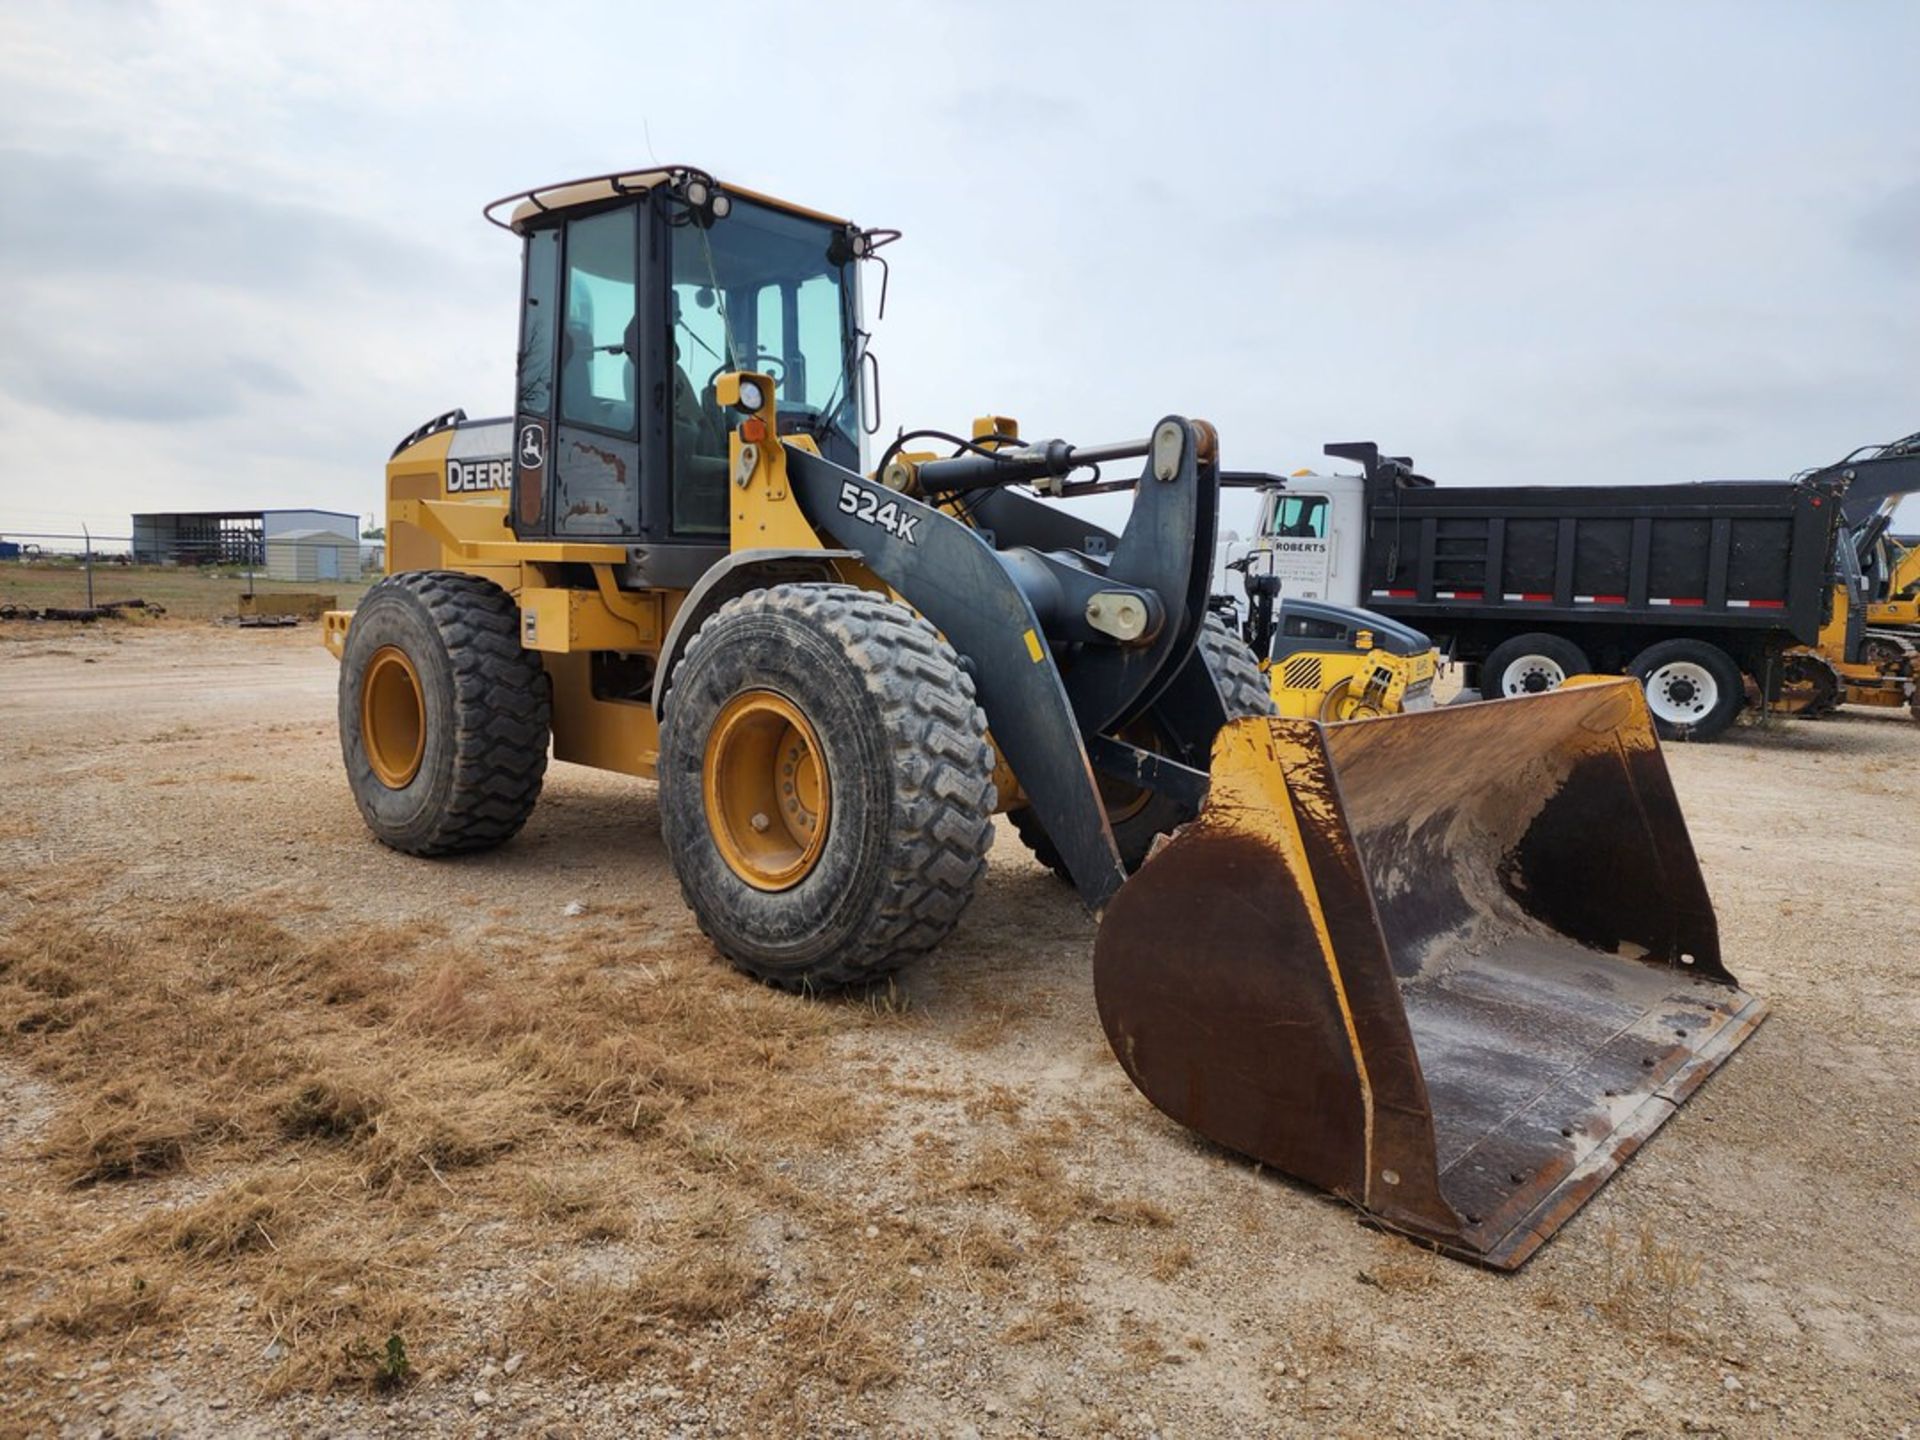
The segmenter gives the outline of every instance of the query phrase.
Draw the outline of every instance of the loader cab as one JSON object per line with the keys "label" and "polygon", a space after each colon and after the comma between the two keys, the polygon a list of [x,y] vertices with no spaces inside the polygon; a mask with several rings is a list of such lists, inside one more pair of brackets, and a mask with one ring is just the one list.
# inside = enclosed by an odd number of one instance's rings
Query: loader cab
{"label": "loader cab", "polygon": [[[727,548],[729,529],[728,443],[731,420],[716,400],[716,380],[727,371],[756,371],[773,378],[782,434],[808,436],[823,456],[849,469],[860,469],[865,428],[860,380],[865,338],[860,319],[858,261],[870,252],[871,237],[847,223],[721,186],[699,171],[665,170],[572,183],[495,202],[488,215],[523,238],[523,283],[514,422],[511,521],[518,539],[625,541],[652,561],[654,573],[634,578],[660,586],[690,583]],[[495,207],[512,204],[510,219],[497,219]]]}
{"label": "loader cab", "polygon": [[1288,478],[1284,487],[1264,492],[1249,576],[1272,575],[1279,581],[1278,597],[1353,606],[1358,603],[1365,502],[1364,480],[1359,476],[1298,473]]}

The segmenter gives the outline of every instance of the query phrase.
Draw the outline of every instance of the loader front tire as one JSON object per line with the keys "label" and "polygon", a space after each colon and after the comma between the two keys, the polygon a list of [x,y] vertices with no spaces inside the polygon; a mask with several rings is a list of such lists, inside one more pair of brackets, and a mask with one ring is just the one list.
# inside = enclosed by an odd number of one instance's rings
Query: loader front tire
{"label": "loader front tire", "polygon": [[[1222,695],[1228,720],[1276,714],[1268,678],[1249,647],[1226,621],[1209,612],[1196,643]],[[1141,866],[1158,837],[1194,818],[1191,810],[1162,795],[1128,786],[1101,775],[1098,780],[1118,850],[1129,874]],[[1060,854],[1032,809],[1022,807],[1007,814],[1018,836],[1034,857],[1065,883],[1073,881]],[[1150,713],[1121,737],[1145,748],[1164,748]]]}
{"label": "loader front tire", "polygon": [[354,613],[345,644],[339,679],[338,720],[345,766],[354,798],[368,826],[383,844],[411,855],[438,856],[493,848],[519,832],[542,788],[551,731],[548,680],[539,659],[520,647],[518,610],[511,596],[488,580],[462,573],[423,571],[391,575],[371,588]]}
{"label": "loader front tire", "polygon": [[663,833],[685,897],[704,932],[728,961],[764,981],[791,990],[836,988],[881,977],[941,942],[955,928],[984,869],[996,801],[985,716],[955,652],[932,626],[905,607],[858,588],[833,584],[784,584],[729,600],[701,625],[676,666],[661,734],[659,777]]}

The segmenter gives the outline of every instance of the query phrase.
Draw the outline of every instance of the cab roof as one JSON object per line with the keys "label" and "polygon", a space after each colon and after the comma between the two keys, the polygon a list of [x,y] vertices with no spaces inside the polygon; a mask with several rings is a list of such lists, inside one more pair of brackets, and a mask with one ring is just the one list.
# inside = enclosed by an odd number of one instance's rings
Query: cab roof
{"label": "cab roof", "polygon": [[644,169],[621,171],[549,184],[505,196],[484,206],[483,213],[490,223],[523,235],[532,222],[542,217],[599,204],[619,196],[644,194],[659,185],[680,186],[697,179],[712,188],[795,214],[839,225],[852,224],[843,218],[734,185],[724,185],[703,169],[686,165],[656,165]]}

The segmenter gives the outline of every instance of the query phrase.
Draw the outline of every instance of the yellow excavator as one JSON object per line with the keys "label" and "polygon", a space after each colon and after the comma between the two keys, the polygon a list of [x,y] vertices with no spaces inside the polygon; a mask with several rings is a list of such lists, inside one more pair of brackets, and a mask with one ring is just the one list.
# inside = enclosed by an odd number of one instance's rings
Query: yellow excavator
{"label": "yellow excavator", "polygon": [[1833,712],[1843,703],[1878,708],[1906,707],[1920,720],[1920,568],[1920,556],[1888,534],[1896,510],[1903,498],[1920,490],[1920,433],[1890,443],[1861,447],[1832,465],[1805,473],[1843,482],[1843,512],[1847,532],[1836,552],[1837,568],[1831,610],[1814,646],[1787,652],[1776,709],[1813,717]]}
{"label": "yellow excavator", "polygon": [[[1208,424],[1173,413],[1112,444],[1024,438],[1010,419],[986,416],[962,435],[910,431],[863,464],[879,396],[860,284],[894,236],[671,165],[540,186],[486,207],[524,251],[513,411],[479,422],[451,410],[404,437],[387,464],[388,575],[324,630],[340,666],[339,726],[348,786],[374,837],[406,855],[443,858],[508,842],[536,804],[550,756],[656,782],[664,843],[687,904],[719,955],[749,974],[794,991],[863,983],[907,964],[953,932],[981,880],[1000,810],[1101,916],[1092,965],[1097,1008],[1117,1059],[1155,1106],[1221,1144],[1341,1195],[1378,1223],[1488,1266],[1518,1266],[1592,1194],[1757,1025],[1766,1009],[1722,966],[1713,911],[1638,687],[1619,681],[1510,702],[1334,723],[1279,717],[1253,653],[1208,607],[1222,445]],[[1090,522],[1070,502],[1121,489],[1132,503],[1118,533]]]}
{"label": "yellow excavator", "polygon": [[1882,709],[1906,708],[1920,721],[1920,681],[1915,678],[1916,641],[1886,627],[1865,628],[1873,610],[1858,569],[1850,563],[1851,547],[1844,538],[1836,553],[1842,560],[1842,577],[1835,585],[1828,619],[1822,626],[1815,646],[1789,649],[1782,658],[1782,679],[1771,709],[1812,719],[1833,713],[1842,704]]}
{"label": "yellow excavator", "polygon": [[1881,541],[1883,559],[1879,597],[1870,603],[1868,614],[1869,625],[1879,627],[1898,627],[1910,630],[1920,630],[1920,537],[1883,535]]}

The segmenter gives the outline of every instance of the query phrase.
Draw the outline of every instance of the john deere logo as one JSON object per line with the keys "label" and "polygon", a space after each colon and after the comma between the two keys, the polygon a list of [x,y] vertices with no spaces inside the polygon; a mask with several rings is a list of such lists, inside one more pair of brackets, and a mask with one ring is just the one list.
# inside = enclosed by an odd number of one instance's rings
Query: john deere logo
{"label": "john deere logo", "polygon": [[544,427],[538,424],[527,424],[519,431],[518,456],[520,465],[526,470],[539,470],[544,464]]}

